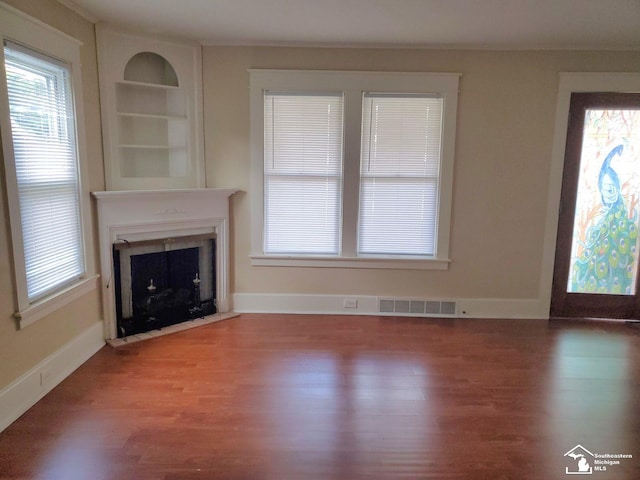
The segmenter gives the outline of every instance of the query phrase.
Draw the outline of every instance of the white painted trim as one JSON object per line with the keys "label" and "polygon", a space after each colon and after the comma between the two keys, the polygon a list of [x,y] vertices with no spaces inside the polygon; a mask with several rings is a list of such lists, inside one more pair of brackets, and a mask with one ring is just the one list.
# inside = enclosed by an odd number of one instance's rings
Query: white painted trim
{"label": "white painted trim", "polygon": [[394,93],[418,93],[423,92],[436,93],[458,93],[458,81],[462,74],[446,72],[394,72],[372,71],[322,70],[289,70],[267,69],[249,69],[250,77],[250,87],[270,89],[308,89],[324,91],[360,90],[389,91],[391,87]]}
{"label": "white painted trim", "polygon": [[571,96],[571,92],[616,92],[629,93],[640,92],[640,74],[636,73],[560,73],[555,122],[554,134],[552,146],[546,218],[539,288],[539,310],[544,312],[548,315],[550,308],[555,256],[556,242],[564,163],[566,139]]}
{"label": "white painted trim", "polygon": [[77,283],[63,290],[56,293],[40,302],[31,305],[24,310],[14,313],[14,316],[19,319],[19,323],[20,329],[23,329],[75,300],[88,293],[98,288],[98,283],[99,275],[94,275],[89,278],[83,279]]}
{"label": "white painted trim", "polygon": [[336,257],[332,256],[324,257],[302,257],[280,256],[251,256],[251,266],[260,266],[297,267],[313,267],[360,268],[385,269],[437,270],[448,270],[450,259],[423,258],[401,258],[383,257]]}
{"label": "white painted trim", "polygon": [[489,298],[479,299],[468,298],[456,300],[457,304],[458,316],[462,318],[469,317],[475,318],[516,319],[532,319],[549,320],[548,311],[541,311],[539,307],[540,303],[538,299],[511,299]]}
{"label": "white painted trim", "polygon": [[[374,315],[385,316],[432,317],[461,318],[466,317],[483,318],[526,319],[548,319],[548,314],[541,314],[538,299],[474,299],[470,298],[452,299],[445,300],[457,302],[457,311],[455,315],[442,315],[399,313],[380,313],[378,305],[380,298],[395,298],[393,296],[333,295],[281,294],[247,293],[235,293],[233,297],[233,311],[237,313],[264,313],[309,314]],[[357,300],[357,308],[344,308],[344,299]],[[442,301],[439,297],[433,301]]]}
{"label": "white painted trim", "polygon": [[[102,322],[97,322],[86,330],[10,384],[0,391],[0,432],[6,428],[17,419],[105,345]],[[41,373],[45,374],[46,378],[42,382]]]}

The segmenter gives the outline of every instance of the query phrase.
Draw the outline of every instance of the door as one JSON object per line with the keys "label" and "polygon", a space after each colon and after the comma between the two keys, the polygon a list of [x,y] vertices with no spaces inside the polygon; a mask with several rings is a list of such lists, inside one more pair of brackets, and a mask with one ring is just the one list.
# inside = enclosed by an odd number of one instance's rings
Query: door
{"label": "door", "polygon": [[640,94],[592,93],[573,93],[571,99],[560,208],[551,307],[551,317],[640,318],[640,297],[638,293],[638,254],[640,247],[638,232],[640,213]]}

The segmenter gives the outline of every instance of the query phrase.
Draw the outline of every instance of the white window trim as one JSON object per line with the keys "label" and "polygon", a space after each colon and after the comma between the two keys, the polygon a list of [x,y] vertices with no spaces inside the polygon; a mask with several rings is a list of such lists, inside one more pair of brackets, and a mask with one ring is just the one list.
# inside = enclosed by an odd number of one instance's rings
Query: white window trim
{"label": "white window trim", "polygon": [[[450,262],[449,256],[450,228],[458,87],[460,74],[454,73],[355,72],[344,71],[280,70],[250,69],[251,142],[251,225],[251,263],[256,266],[373,268],[447,270]],[[361,110],[361,98],[364,91],[403,93],[441,93],[444,99],[442,149],[442,159],[440,176],[436,255],[420,257],[410,256],[357,256],[357,233],[358,223],[359,181],[349,180],[359,177]],[[312,91],[335,91],[344,93],[344,170],[342,252],[341,256],[298,256],[266,255],[263,251],[263,227],[264,173],[263,160],[264,138],[264,107],[263,94],[265,90]]]}
{"label": "white window trim", "polygon": [[28,302],[22,233],[18,196],[12,137],[10,127],[10,119],[4,63],[4,48],[0,49],[0,120],[6,178],[6,184],[17,294],[17,311],[13,314],[18,320],[20,328],[24,328],[87,293],[98,288],[93,257],[93,251],[89,228],[91,224],[90,211],[87,204],[89,193],[86,183],[88,169],[85,138],[80,49],[82,42],[44,23],[25,14],[19,10],[0,2],[0,41],[10,40],[63,61],[71,65],[76,121],[76,136],[79,165],[80,191],[80,207],[84,246],[85,276],[75,284],[67,288],[56,292],[34,303]]}

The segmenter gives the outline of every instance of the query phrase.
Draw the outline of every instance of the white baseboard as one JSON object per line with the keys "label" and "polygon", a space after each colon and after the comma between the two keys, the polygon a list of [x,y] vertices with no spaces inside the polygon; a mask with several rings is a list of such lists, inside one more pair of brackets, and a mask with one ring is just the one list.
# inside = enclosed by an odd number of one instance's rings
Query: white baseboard
{"label": "white baseboard", "polygon": [[538,319],[549,320],[549,308],[544,306],[539,299],[507,299],[489,298],[487,299],[461,299],[457,300],[458,306],[458,317],[510,319]]}
{"label": "white baseboard", "polygon": [[[469,299],[461,298],[433,299],[434,301],[443,300],[456,302],[456,313],[452,315],[433,315],[402,313],[380,313],[379,308],[379,298],[399,298],[390,296],[334,295],[276,294],[263,294],[235,293],[233,297],[233,311],[237,313],[274,313],[309,314],[375,315],[410,316],[416,317],[437,316],[453,318],[471,317],[476,318],[535,319],[548,319],[548,310],[541,306],[541,302],[537,299]],[[345,307],[345,300],[353,305],[355,300],[356,307]],[[407,298],[407,300],[432,300],[423,298],[421,299]]]}
{"label": "white baseboard", "polygon": [[104,326],[102,322],[97,322],[89,328],[20,377],[0,391],[0,433],[36,403],[93,355],[105,344],[104,335]]}

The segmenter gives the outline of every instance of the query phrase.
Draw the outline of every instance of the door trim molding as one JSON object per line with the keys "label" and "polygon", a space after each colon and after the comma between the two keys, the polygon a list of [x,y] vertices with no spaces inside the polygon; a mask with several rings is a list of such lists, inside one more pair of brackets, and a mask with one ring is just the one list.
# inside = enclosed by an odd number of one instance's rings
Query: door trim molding
{"label": "door trim molding", "polygon": [[559,83],[551,157],[551,162],[548,186],[547,210],[539,290],[540,302],[544,305],[547,312],[549,312],[551,300],[559,211],[564,163],[566,139],[569,115],[571,94],[575,92],[604,92],[627,93],[640,93],[640,73],[580,73],[560,72],[559,77]]}

